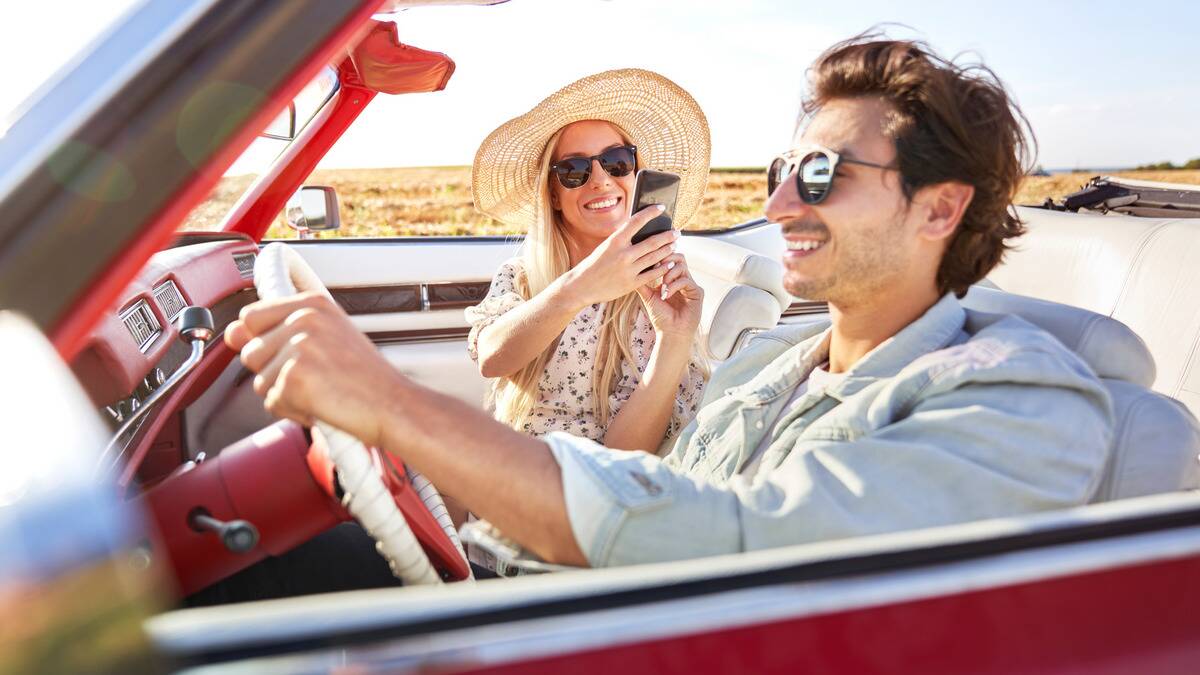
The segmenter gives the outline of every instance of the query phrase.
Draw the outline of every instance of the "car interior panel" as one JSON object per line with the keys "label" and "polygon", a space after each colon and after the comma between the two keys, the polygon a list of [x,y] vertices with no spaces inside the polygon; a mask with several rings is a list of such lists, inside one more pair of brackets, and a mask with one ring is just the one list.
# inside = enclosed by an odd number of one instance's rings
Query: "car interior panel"
{"label": "car interior panel", "polygon": [[[217,1],[223,10],[185,25],[161,17],[164,34],[203,37],[235,19],[258,47],[211,66],[218,76],[251,66],[266,95],[230,125],[218,144],[158,182],[180,215],[143,204],[118,233],[143,248],[71,273],[71,283],[99,296],[120,279],[124,289],[100,311],[65,287],[43,308],[40,293],[22,295],[30,322],[0,311],[0,335],[61,367],[31,391],[63,397],[61,444],[103,435],[95,474],[115,484],[111,497],[146,521],[127,557],[164,575],[165,599],[145,628],[157,646],[191,666],[247,659],[275,671],[338,669],[357,658],[387,667],[452,668],[501,663],[516,649],[545,658],[602,647],[617,636],[628,643],[713,630],[749,630],[783,617],[793,620],[929,601],[1079,575],[1093,585],[1115,565],[1138,566],[1137,547],[1175,527],[1200,540],[1200,355],[1200,218],[1129,215],[1049,205],[1013,207],[1027,229],[998,266],[960,300],[978,329],[1012,314],[1050,333],[1091,368],[1111,397],[1116,420],[1109,458],[1089,504],[1059,511],[622,569],[584,570],[477,583],[449,516],[435,487],[400,458],[341,433],[363,451],[352,475],[342,439],[316,419],[303,424],[274,418],[255,389],[255,377],[222,338],[247,305],[304,291],[327,292],[393,367],[417,383],[486,411],[493,383],[468,356],[466,309],[484,300],[498,267],[524,252],[522,236],[340,238],[295,226],[292,200],[336,141],[375,96],[442,91],[456,70],[451,56],[400,43],[396,21],[370,18],[377,9],[400,10],[410,2],[297,3],[286,10]],[[764,333],[785,325],[829,323],[829,306],[787,293],[781,259],[787,250],[779,224],[758,217],[721,230],[684,232],[676,243],[704,297],[698,333],[701,350],[714,370]],[[375,590],[186,610],[187,597],[348,522],[366,523],[355,499],[367,494],[370,509],[396,511],[435,587]],[[294,132],[210,232],[177,231],[168,244],[164,218],[180,222],[267,117],[316,73],[332,85],[316,110]],[[328,18],[330,25],[294,35],[269,21],[273,11]],[[192,71],[167,56],[154,73],[181,74],[166,103],[179,108]],[[22,260],[0,225],[0,259],[32,270],[42,263]],[[111,147],[141,156],[144,143],[127,130]],[[281,220],[300,232],[297,239],[262,239]],[[0,266],[5,298],[19,295],[13,269]],[[146,121],[148,106],[136,120],[174,143],[174,135]],[[16,383],[0,384],[0,394],[16,408]],[[343,207],[329,227],[366,211]],[[61,223],[45,248],[71,237]],[[523,629],[477,635],[501,623]],[[87,204],[63,202],[72,214],[87,212]],[[104,201],[99,207],[107,218],[121,207]],[[726,615],[694,610],[707,601]],[[368,474],[379,486],[347,477]],[[48,272],[26,277],[47,284]]]}

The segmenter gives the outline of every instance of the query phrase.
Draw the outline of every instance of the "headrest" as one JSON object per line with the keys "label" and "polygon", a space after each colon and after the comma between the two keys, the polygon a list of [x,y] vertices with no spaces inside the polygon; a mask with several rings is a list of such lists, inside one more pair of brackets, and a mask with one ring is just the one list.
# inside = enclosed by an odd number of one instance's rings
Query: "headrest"
{"label": "headrest", "polygon": [[[1143,340],[1127,326],[1119,321],[1081,308],[1009,293],[976,285],[972,287],[961,303],[965,308],[978,312],[1015,315],[1045,330],[1086,361],[1099,377],[1123,381],[1150,387],[1154,381],[1156,372],[1154,360]],[[984,317],[970,317],[967,322],[988,322]]]}
{"label": "headrest", "polygon": [[783,267],[780,262],[738,245],[712,238],[692,235],[681,237],[677,242],[677,247],[686,257],[690,269],[732,284],[738,284],[760,289],[769,293],[778,301],[781,311],[786,310],[793,300],[783,287]]}

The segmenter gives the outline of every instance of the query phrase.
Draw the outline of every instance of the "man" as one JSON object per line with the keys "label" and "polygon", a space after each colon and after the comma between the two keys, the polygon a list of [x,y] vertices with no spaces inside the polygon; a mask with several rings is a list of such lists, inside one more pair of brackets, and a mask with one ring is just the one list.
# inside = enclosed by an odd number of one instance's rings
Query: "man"
{"label": "man", "polygon": [[308,423],[318,418],[399,456],[466,507],[548,562],[599,566],[693,557],[994,517],[1085,503],[1099,482],[1112,436],[1112,404],[1090,368],[1050,336],[1015,317],[991,321],[964,310],[956,299],[995,266],[1021,225],[1007,209],[1022,174],[1024,143],[1020,115],[988,70],[957,68],[916,43],[857,38],[827,50],[811,70],[811,94],[793,148],[775,163],[767,217],[780,224],[787,244],[785,286],[794,295],[830,303],[830,326],[785,327],[762,336],[715,372],[700,412],[665,458],[615,451],[563,434],[534,439],[495,423],[478,409],[420,387],[393,370],[332,302],[312,294],[249,306],[227,332],[227,341],[257,375],[254,385],[273,413]]}

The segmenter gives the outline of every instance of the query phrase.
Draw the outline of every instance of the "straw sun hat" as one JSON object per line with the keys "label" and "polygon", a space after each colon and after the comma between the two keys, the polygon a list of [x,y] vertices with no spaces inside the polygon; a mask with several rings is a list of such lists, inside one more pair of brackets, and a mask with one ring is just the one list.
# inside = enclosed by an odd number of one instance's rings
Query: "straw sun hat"
{"label": "straw sun hat", "polygon": [[575,81],[549,96],[530,111],[501,125],[484,140],[475,156],[472,171],[472,191],[476,209],[500,221],[526,230],[534,222],[539,176],[539,160],[551,136],[566,125],[583,120],[604,120],[617,125],[632,139],[643,167],[679,174],[681,179],[675,214],[675,227],[681,227],[696,212],[706,187],[710,155],[710,133],[705,116],[694,99],[674,82],[656,73],[639,69],[622,69],[598,73]]}

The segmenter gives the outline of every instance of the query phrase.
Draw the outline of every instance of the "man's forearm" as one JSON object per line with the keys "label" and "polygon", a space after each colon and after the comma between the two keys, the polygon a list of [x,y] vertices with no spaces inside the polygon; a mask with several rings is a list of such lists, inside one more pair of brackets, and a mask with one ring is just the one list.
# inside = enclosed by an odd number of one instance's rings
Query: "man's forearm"
{"label": "man's forearm", "polygon": [[576,541],[567,514],[559,466],[546,443],[517,432],[491,419],[483,412],[460,401],[403,380],[389,399],[385,413],[383,448],[409,463],[445,492],[464,504],[471,512],[491,522],[504,533],[547,561],[584,567],[588,563]]}

